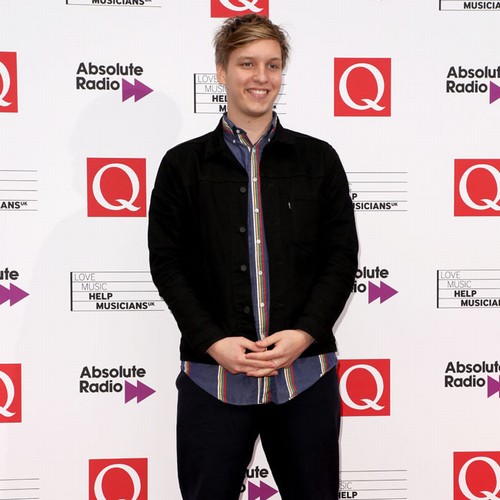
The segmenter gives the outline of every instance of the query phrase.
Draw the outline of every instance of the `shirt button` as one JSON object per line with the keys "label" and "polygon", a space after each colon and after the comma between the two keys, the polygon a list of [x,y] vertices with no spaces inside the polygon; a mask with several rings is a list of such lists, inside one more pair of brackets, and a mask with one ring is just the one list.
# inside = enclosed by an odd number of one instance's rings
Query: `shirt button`
{"label": "shirt button", "polygon": [[241,233],[245,233],[246,231],[246,227],[242,226],[240,227],[239,228],[239,232]]}
{"label": "shirt button", "polygon": [[240,190],[241,193],[245,193],[247,192],[247,188],[245,186],[241,186],[239,190]]}
{"label": "shirt button", "polygon": [[248,267],[244,264],[240,266],[240,270],[243,272],[247,271]]}
{"label": "shirt button", "polygon": [[261,303],[260,306],[262,308],[264,308],[265,304],[263,303]]}
{"label": "shirt button", "polygon": [[255,210],[255,213],[259,213],[259,209],[257,207]]}
{"label": "shirt button", "polygon": [[255,182],[257,182],[258,178],[257,180],[257,177],[254,177],[253,180]]}
{"label": "shirt button", "polygon": [[259,239],[257,239],[256,242],[259,246],[261,244],[261,240]]}
{"label": "shirt button", "polygon": [[248,306],[245,306],[243,310],[243,311],[245,314],[249,314],[251,310],[252,309]]}

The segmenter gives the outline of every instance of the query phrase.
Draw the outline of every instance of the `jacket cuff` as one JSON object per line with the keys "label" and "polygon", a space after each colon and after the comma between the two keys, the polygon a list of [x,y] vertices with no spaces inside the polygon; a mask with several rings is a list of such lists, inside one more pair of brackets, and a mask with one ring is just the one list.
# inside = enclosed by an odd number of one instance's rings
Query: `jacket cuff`
{"label": "jacket cuff", "polygon": [[295,329],[299,329],[304,331],[313,337],[315,342],[324,342],[327,334],[329,333],[333,336],[333,331],[326,332],[324,327],[317,321],[310,317],[302,317],[297,320],[294,326]]}
{"label": "jacket cuff", "polygon": [[207,351],[210,347],[212,345],[216,342],[226,337],[223,331],[216,328],[214,328],[213,332],[209,332],[209,336],[196,344],[193,348],[201,355],[208,355]]}

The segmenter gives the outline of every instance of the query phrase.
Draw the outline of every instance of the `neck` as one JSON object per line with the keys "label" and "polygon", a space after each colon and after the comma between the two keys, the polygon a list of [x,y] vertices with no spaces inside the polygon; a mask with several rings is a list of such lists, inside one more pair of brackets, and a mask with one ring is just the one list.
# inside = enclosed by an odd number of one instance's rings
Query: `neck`
{"label": "neck", "polygon": [[233,117],[229,111],[227,117],[237,126],[245,130],[250,141],[254,144],[266,133],[269,127],[272,120],[272,113],[255,119],[249,118]]}

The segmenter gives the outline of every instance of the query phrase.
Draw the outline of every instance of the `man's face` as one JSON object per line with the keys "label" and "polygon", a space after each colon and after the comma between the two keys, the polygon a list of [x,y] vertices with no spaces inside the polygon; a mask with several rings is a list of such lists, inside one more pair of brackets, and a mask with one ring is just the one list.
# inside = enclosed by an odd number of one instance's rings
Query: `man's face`
{"label": "man's face", "polygon": [[272,117],[273,105],[281,88],[282,80],[282,65],[281,48],[277,41],[269,39],[254,41],[231,52],[226,68],[221,65],[217,65],[217,75],[218,81],[226,86],[228,102],[228,116],[236,124],[241,126],[245,123],[256,120],[261,118],[270,121]]}

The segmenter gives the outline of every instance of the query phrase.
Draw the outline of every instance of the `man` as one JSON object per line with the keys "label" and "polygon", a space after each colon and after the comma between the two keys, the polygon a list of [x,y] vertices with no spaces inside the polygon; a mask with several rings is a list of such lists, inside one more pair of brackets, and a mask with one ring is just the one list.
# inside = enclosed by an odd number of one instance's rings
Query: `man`
{"label": "man", "polygon": [[184,500],[237,500],[258,435],[283,500],[332,500],[338,498],[338,458],[339,398],[336,371],[336,345],[332,330],[352,289],[357,263],[357,238],[347,180],[337,154],[327,143],[283,128],[272,108],[280,89],[289,51],[286,34],[268,19],[254,14],[226,20],[215,36],[217,79],[226,86],[228,109],[214,132],[180,145],[167,152],[160,167],[151,200],[149,228],[150,263],[154,282],[174,315],[181,332],[181,373],[178,378],[177,452],[180,487]]}

